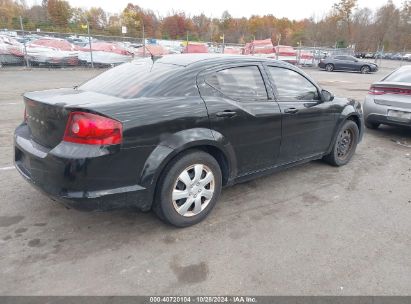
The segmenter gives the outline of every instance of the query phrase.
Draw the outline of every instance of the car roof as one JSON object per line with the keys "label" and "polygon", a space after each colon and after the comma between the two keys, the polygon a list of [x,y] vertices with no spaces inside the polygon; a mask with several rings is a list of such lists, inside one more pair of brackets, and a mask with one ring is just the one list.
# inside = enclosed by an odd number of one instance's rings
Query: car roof
{"label": "car roof", "polygon": [[283,61],[257,56],[246,55],[224,54],[196,53],[198,54],[184,54],[166,55],[155,61],[154,64],[160,63],[173,65],[181,67],[181,69],[176,69],[176,73],[182,73],[183,68],[185,71],[192,70],[193,75],[197,75],[198,71],[211,68],[217,65],[230,64],[253,63],[257,62],[271,64],[277,67],[293,70],[301,74],[315,84],[316,84],[315,80],[313,79],[303,71],[294,65]]}
{"label": "car roof", "polygon": [[157,60],[156,59],[156,63],[171,64],[186,67],[191,65],[204,63],[205,65],[231,62],[251,62],[249,61],[269,62],[284,66],[293,66],[289,64],[281,61],[268,58],[261,57],[257,56],[226,54],[224,54],[196,53],[198,54],[184,54],[166,55]]}

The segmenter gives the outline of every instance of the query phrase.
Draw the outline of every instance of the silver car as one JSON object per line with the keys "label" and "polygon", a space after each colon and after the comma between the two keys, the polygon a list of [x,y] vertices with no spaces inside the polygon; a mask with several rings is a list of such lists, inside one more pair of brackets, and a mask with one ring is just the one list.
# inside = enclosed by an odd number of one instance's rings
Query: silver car
{"label": "silver car", "polygon": [[372,84],[367,96],[366,96],[363,108],[365,121],[365,125],[369,128],[375,129],[379,127],[380,124],[392,125],[411,126],[411,65],[407,65],[396,70],[378,82]]}

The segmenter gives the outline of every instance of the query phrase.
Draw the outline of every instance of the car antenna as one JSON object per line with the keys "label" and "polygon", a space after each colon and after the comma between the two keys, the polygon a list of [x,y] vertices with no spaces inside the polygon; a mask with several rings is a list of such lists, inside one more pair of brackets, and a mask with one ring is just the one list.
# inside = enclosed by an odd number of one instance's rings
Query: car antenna
{"label": "car antenna", "polygon": [[161,58],[162,56],[160,55],[156,56],[145,46],[147,45],[142,46],[146,49],[145,50],[149,52],[150,54],[151,59],[153,62],[153,64],[156,60]]}

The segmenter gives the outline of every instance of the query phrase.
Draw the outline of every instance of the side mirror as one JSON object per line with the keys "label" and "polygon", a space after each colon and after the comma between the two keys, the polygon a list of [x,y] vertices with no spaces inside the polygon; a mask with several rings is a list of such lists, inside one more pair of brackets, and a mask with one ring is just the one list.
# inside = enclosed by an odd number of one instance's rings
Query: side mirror
{"label": "side mirror", "polygon": [[334,100],[334,95],[328,91],[327,90],[323,90],[321,91],[322,101],[325,102],[326,102]]}

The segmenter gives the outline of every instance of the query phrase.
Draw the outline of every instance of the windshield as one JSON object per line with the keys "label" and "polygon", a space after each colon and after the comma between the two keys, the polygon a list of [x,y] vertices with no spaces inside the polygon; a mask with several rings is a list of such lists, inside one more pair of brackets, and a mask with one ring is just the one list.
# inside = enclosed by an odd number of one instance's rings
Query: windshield
{"label": "windshield", "polygon": [[389,75],[384,79],[384,81],[395,82],[402,82],[411,83],[411,66],[406,66],[395,71]]}
{"label": "windshield", "polygon": [[153,64],[151,60],[137,60],[130,63],[126,63],[111,69],[101,74],[80,86],[78,90],[90,91],[113,96],[123,98],[135,98],[144,96],[145,91],[149,89],[151,86],[161,82],[165,78],[170,76],[174,71],[183,68],[175,65],[157,63]]}

